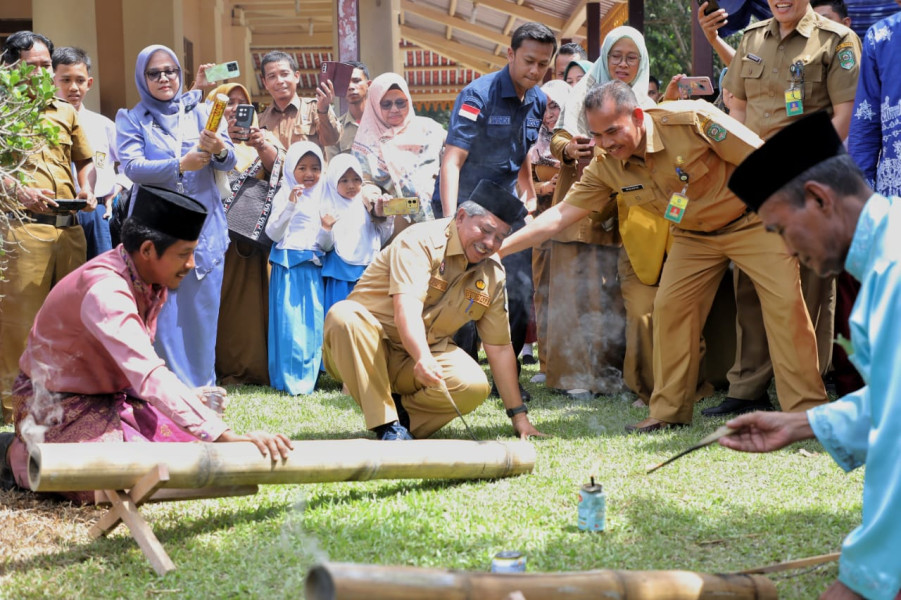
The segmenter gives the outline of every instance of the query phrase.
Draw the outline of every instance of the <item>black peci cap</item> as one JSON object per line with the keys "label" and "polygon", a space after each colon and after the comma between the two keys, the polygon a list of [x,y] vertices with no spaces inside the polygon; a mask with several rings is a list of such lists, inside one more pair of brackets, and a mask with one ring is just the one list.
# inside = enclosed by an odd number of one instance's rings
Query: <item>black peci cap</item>
{"label": "black peci cap", "polygon": [[845,152],[842,142],[832,124],[831,119],[826,112],[821,111],[796,121],[780,131],[747,157],[734,171],[728,182],[728,188],[753,211],[757,211],[767,199],[798,176],[821,162]]}
{"label": "black peci cap", "polygon": [[185,195],[169,190],[151,186],[139,185],[135,198],[133,211],[129,217],[134,219],[143,225],[181,240],[194,241],[198,239],[207,214],[206,208],[195,200]]}
{"label": "black peci cap", "polygon": [[472,192],[468,200],[478,204],[504,222],[512,226],[519,221],[523,220],[527,214],[525,207],[517,197],[493,181],[482,179]]}

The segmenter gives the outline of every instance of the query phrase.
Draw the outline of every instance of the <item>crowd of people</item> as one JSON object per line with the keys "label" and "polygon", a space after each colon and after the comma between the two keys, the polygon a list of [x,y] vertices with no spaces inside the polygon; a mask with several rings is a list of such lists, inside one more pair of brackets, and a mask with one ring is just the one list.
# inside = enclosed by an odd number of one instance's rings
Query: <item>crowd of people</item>
{"label": "crowd of people", "polygon": [[[758,452],[816,434],[846,469],[870,460],[866,447],[888,453],[888,434],[866,435],[898,400],[861,348],[879,345],[859,312],[878,303],[861,262],[844,270],[843,259],[873,263],[853,232],[858,219],[894,219],[893,207],[861,208],[873,190],[888,197],[901,187],[897,160],[901,91],[886,71],[901,39],[897,16],[873,25],[863,44],[850,28],[842,0],[769,2],[774,17],[748,26],[736,50],[717,35],[727,11],[698,8],[700,26],[725,65],[717,103],[687,98],[678,73],[663,84],[653,75],[642,33],[625,25],[608,33],[593,63],[578,44],[562,44],[544,24],[526,23],[512,33],[507,67],[475,79],[457,96],[447,128],[417,113],[404,76],[387,72],[372,78],[364,63],[354,62],[343,115],[336,115],[334,82],[321,81],[312,99],[298,96],[299,71],[294,56],[274,50],[261,59],[260,76],[272,103],[245,128],[236,115],[252,98],[239,83],[213,84],[202,64],[189,91],[176,52],[155,44],[139,52],[134,75],[140,102],[110,120],[83,107],[92,83],[90,57],[27,30],[8,37],[2,59],[52,69],[60,97],[44,108],[44,118],[60,127],[62,141],[26,158],[33,183],[2,182],[27,214],[5,233],[19,245],[0,288],[0,372],[4,418],[16,422],[16,434],[0,434],[0,483],[26,487],[25,460],[30,426],[41,425],[47,441],[205,440],[254,442],[263,454],[285,458],[292,444],[284,434],[231,432],[220,413],[227,383],[268,385],[292,395],[311,393],[327,370],[359,404],[367,428],[383,441],[423,438],[497,393],[518,436],[543,435],[530,423],[518,357],[537,340],[539,371],[530,382],[569,395],[608,396],[629,389],[649,416],[625,429],[646,434],[691,424],[696,401],[708,393],[704,329],[723,276],[731,277],[736,307],[735,359],[725,400],[702,411],[705,416],[751,415],[729,421],[741,434],[723,445]],[[828,593],[893,598],[901,583],[882,561],[868,562],[881,517],[865,505],[865,523],[847,543],[839,582]],[[250,179],[269,189],[258,239],[231,233],[227,213]],[[826,266],[817,261],[816,226],[832,223],[844,253]],[[836,199],[825,187],[862,205],[802,220],[791,211],[825,211]],[[215,100],[227,97],[223,121],[214,131],[205,128]],[[834,332],[869,343],[833,350]],[[58,210],[56,199],[84,199],[78,214]],[[886,386],[885,397],[872,401],[863,381]],[[849,399],[829,405],[824,379]],[[773,410],[769,388],[773,379],[782,415],[752,412]],[[885,487],[873,489],[869,473],[864,490],[895,503]],[[492,383],[477,362],[480,348],[488,358]],[[894,482],[899,469],[874,459]],[[815,170],[840,158],[844,170]],[[388,210],[401,198],[406,211]],[[835,172],[854,182],[844,188]],[[874,285],[893,286],[887,275]]]}

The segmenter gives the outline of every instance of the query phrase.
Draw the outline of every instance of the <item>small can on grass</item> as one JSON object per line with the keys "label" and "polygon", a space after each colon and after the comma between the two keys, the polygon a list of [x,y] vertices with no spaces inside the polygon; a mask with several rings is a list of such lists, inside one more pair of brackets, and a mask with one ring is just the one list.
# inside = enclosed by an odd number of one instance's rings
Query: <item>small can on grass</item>
{"label": "small can on grass", "polygon": [[606,497],[600,484],[595,484],[594,477],[591,477],[591,482],[582,486],[579,493],[578,516],[578,529],[588,531],[603,532],[605,527]]}
{"label": "small can on grass", "polygon": [[490,570],[494,573],[518,573],[525,572],[526,568],[526,558],[521,552],[515,551],[501,551],[496,554],[492,561]]}

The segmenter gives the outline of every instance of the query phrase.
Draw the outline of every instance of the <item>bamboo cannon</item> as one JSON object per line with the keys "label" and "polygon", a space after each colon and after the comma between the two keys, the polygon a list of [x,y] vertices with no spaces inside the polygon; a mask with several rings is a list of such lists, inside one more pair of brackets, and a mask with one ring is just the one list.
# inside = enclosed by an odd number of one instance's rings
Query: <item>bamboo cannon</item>
{"label": "bamboo cannon", "polygon": [[169,478],[161,487],[195,488],[265,484],[295,484],[382,479],[476,479],[501,478],[531,472],[537,459],[532,443],[522,441],[504,442],[500,441],[426,440],[388,442],[360,439],[343,440],[294,441],[294,449],[287,459],[274,461],[261,455],[256,446],[248,442],[222,443],[87,443],[37,444],[31,449],[28,473],[31,490],[39,492],[102,490],[120,490],[132,488],[142,477],[161,464],[167,466]]}
{"label": "bamboo cannon", "polygon": [[621,600],[777,600],[778,594],[774,584],[764,576],[728,574],[716,575],[674,570],[667,571],[598,570],[579,572],[498,574],[396,566],[385,566],[327,562],[313,567],[308,573],[305,584],[305,592],[307,600],[411,600],[417,598],[430,598],[434,600],[504,600],[517,590],[528,600],[595,600],[599,598]]}

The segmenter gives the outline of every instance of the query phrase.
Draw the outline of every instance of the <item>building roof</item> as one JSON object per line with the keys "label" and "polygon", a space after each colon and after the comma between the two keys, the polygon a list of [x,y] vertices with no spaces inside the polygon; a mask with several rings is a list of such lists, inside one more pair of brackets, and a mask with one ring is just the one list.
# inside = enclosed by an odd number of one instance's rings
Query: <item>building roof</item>
{"label": "building roof", "polygon": [[[548,25],[559,38],[583,43],[587,35],[585,28],[586,5],[592,0],[398,0],[401,45],[404,56],[404,73],[418,108],[448,107],[461,89],[479,75],[501,69],[507,62],[506,53],[511,32],[523,23],[537,21]],[[313,95],[320,63],[333,57],[333,35],[337,9],[334,0],[242,0],[228,3],[234,17],[242,18],[252,32],[251,49],[256,68],[265,53],[276,48],[296,55],[301,70],[300,94]],[[625,20],[625,1],[600,0],[602,18],[619,20],[610,26],[602,25],[602,30],[611,28]],[[264,94],[261,80],[257,74],[258,94]]]}

